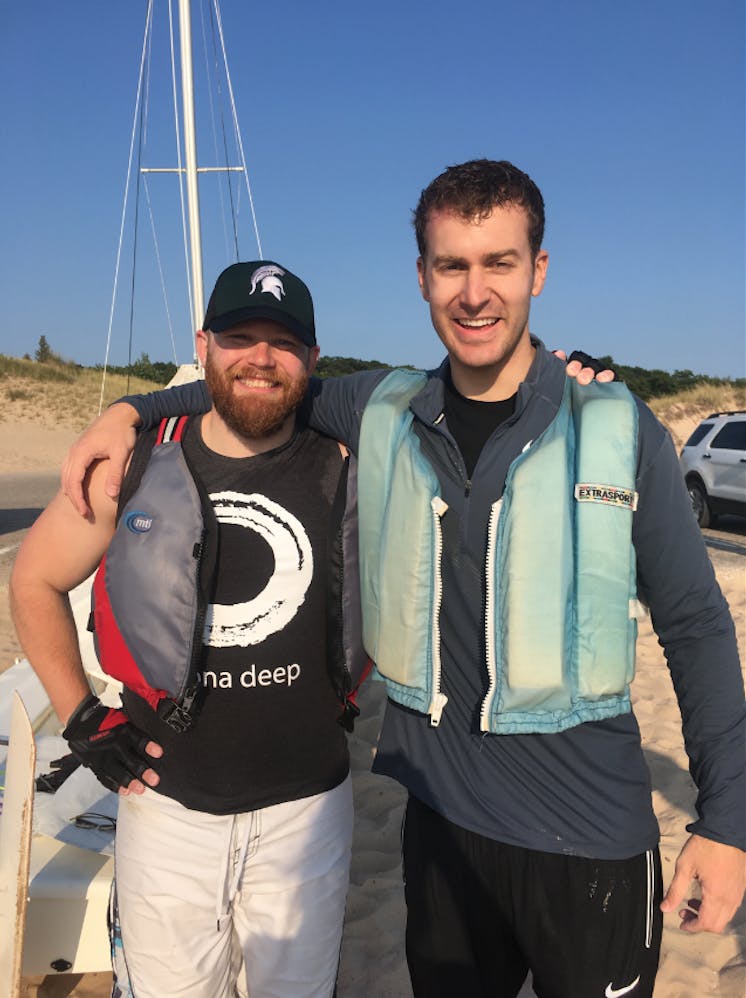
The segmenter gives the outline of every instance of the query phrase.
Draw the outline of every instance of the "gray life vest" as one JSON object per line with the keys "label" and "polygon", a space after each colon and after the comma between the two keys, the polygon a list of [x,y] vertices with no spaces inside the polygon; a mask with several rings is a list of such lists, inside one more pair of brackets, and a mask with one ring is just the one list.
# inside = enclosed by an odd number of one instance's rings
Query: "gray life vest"
{"label": "gray life vest", "polygon": [[[122,491],[117,528],[93,581],[91,623],[96,651],[103,670],[148,702],[168,725],[181,732],[193,724],[200,706],[199,666],[203,655],[203,634],[207,609],[212,597],[216,575],[218,523],[208,495],[189,467],[181,442],[188,417],[173,417],[162,422],[155,441],[140,438]],[[339,723],[351,732],[358,710],[355,694],[371,667],[360,641],[360,613],[357,580],[357,546],[354,478],[345,463],[332,509],[329,566],[327,581],[327,669],[341,704]]]}
{"label": "gray life vest", "polygon": [[198,665],[203,651],[202,635],[215,570],[217,524],[208,496],[202,493],[188,466],[180,443],[187,417],[162,422],[155,442],[140,439],[124,484],[130,495],[120,500],[118,526],[94,579],[92,594],[92,626],[95,647],[102,669],[141,697],[176,731],[187,730],[193,723],[199,707]]}

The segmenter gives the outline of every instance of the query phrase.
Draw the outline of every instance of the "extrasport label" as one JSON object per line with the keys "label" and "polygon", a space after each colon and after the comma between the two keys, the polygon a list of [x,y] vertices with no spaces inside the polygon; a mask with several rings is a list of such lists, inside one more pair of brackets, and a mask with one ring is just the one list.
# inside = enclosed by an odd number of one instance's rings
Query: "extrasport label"
{"label": "extrasport label", "polygon": [[592,502],[627,509],[634,512],[637,508],[638,493],[634,490],[606,484],[592,483],[576,483],[574,491],[575,499],[580,502]]}

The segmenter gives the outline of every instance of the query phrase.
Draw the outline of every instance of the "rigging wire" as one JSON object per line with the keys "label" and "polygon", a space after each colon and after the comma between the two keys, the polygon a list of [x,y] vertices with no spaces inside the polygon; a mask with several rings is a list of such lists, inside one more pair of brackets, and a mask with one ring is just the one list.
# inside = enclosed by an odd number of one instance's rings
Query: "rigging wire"
{"label": "rigging wire", "polygon": [[[142,154],[143,138],[146,101],[141,101],[140,106],[137,164],[137,180],[135,198],[133,246],[132,255],[131,281],[129,319],[128,342],[128,356],[126,388],[126,393],[129,394],[132,360],[132,350],[134,323],[134,307],[138,238],[139,206],[140,202]],[[149,79],[149,64],[147,78]]]}
{"label": "rigging wire", "polygon": [[[175,52],[173,9],[172,0],[168,2],[172,91],[172,97],[174,109],[175,138],[177,154],[177,171],[179,191],[185,271],[188,294],[192,333],[202,326],[202,317],[195,314],[189,254],[189,244],[184,185],[184,173],[181,143],[181,138]],[[193,345],[193,361],[197,364],[196,352]]]}
{"label": "rigging wire", "polygon": [[[159,277],[174,364],[178,366],[178,362],[173,323],[172,319],[164,273],[162,264],[162,260],[147,176],[144,170],[138,168],[138,184],[142,184],[142,188],[147,208],[154,251]],[[145,112],[141,125],[142,131],[141,144],[143,148],[147,148],[149,132],[149,120],[151,83],[152,75],[151,71],[153,51],[152,32],[147,61],[147,70],[145,76],[145,91],[143,100]],[[131,305],[134,301],[134,284],[131,299]],[[133,274],[136,265],[133,260]]]}
{"label": "rigging wire", "polygon": [[160,281],[172,350],[174,364],[178,367],[178,359],[171,313],[169,303],[160,250],[150,196],[149,185],[147,181],[147,177],[143,176],[143,185],[147,204],[156,260]]}
{"label": "rigging wire", "polygon": [[[216,42],[216,26],[212,8],[209,4],[211,32],[213,71],[217,92],[223,150],[223,166],[229,168],[229,160],[225,122],[223,111],[223,96],[221,76],[218,71],[218,54]],[[226,170],[226,181],[232,226],[232,235],[234,247],[234,262],[240,260],[238,239],[237,209],[234,201],[233,182],[230,170]],[[212,88],[208,86],[207,90],[209,99],[210,115],[214,155],[216,164],[220,162],[216,129],[216,114]],[[218,186],[221,218],[226,249],[226,257],[230,258],[228,247],[229,241],[226,222],[225,200],[223,195],[224,187],[220,182]],[[210,78],[209,60],[204,11],[204,6],[200,6],[204,62],[206,78]]]}
{"label": "rigging wire", "polygon": [[236,141],[238,146],[242,168],[248,195],[254,231],[258,249],[259,259],[264,259],[263,255],[251,186],[249,180],[241,134],[238,125],[238,119],[235,100],[228,63],[219,4],[218,0],[213,0],[225,72],[230,102]]}
{"label": "rigging wire", "polygon": [[[126,382],[126,391],[129,393],[132,370],[132,353],[134,330],[135,293],[138,258],[139,225],[141,192],[144,186],[146,199],[149,206],[149,198],[142,168],[143,149],[147,146],[148,136],[153,41],[152,29],[148,41],[146,64],[145,62],[143,95],[140,105],[137,165],[136,174],[137,178],[133,227],[133,239],[128,338],[128,356]],[[156,240],[156,258],[160,257]]]}
{"label": "rigging wire", "polygon": [[[124,234],[132,177],[136,134],[138,138],[137,156],[138,182],[136,187],[129,329],[128,365],[131,369],[134,325],[134,298],[141,189],[141,182],[149,217],[174,359],[177,355],[174,334],[148,184],[143,178],[142,157],[147,141],[150,76],[150,60],[152,56],[154,0],[148,0],[130,144],[107,334],[98,413],[102,411],[111,346],[115,306],[118,293]],[[235,192],[229,172],[240,169],[244,178],[259,258],[264,258],[253,197],[239,125],[235,99],[228,64],[219,0],[212,0],[210,12],[214,75],[218,87],[221,133],[225,166],[216,168],[216,172],[228,172],[228,191],[236,260],[239,256],[237,216],[239,212],[240,186]],[[171,72],[177,164],[181,218],[186,280],[193,331],[202,323],[202,316],[194,316],[193,285],[190,266],[189,234],[184,186],[185,172],[182,149],[176,65],[176,52],[173,2],[169,0],[168,7]],[[227,131],[222,108],[223,93],[217,68],[216,26],[227,86],[234,136],[240,159],[240,167],[229,167]],[[217,139],[212,94],[209,89],[215,156],[217,162]],[[204,12],[202,7],[203,46],[208,78],[209,72]],[[226,239],[225,206],[221,197],[221,208]]]}
{"label": "rigging wire", "polygon": [[108,324],[106,345],[98,412],[102,413],[106,378],[111,342],[114,311],[118,286],[124,230],[131,177],[133,156],[137,121],[142,92],[144,69],[152,21],[153,0],[148,0],[145,31],[143,41],[132,131],[131,135],[127,170],[118,244],[116,258],[114,282]]}

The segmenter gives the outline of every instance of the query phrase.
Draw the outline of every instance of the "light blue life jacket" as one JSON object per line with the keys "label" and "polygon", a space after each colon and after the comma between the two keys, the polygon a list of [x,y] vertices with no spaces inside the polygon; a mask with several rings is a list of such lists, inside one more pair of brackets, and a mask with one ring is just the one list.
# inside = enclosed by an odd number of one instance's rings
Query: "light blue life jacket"
{"label": "light blue life jacket", "polygon": [[[636,563],[631,539],[632,515],[636,505],[637,408],[625,385],[592,383],[584,388],[568,377],[559,409],[551,424],[511,463],[502,497],[492,505],[486,542],[486,666],[490,684],[481,706],[481,731],[497,733],[547,733],[629,712],[637,628]],[[364,642],[394,701],[429,715],[436,726],[447,699],[441,691],[439,618],[441,601],[441,518],[448,515],[435,471],[422,454],[408,401],[424,386],[425,374],[395,370],[377,386],[363,414],[360,437],[358,493]]]}

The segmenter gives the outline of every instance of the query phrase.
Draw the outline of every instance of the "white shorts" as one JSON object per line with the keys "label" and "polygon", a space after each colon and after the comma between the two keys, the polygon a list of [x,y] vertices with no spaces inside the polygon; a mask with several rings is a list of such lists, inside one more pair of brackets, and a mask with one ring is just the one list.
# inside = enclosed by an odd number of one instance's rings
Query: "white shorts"
{"label": "white shorts", "polygon": [[333,991],[337,970],[349,876],[353,814],[350,776],[336,788],[315,796],[233,816],[216,816],[187,809],[172,799],[151,791],[120,798],[116,840],[116,885],[123,954],[134,998],[227,998],[248,993],[252,998],[329,998]]}

